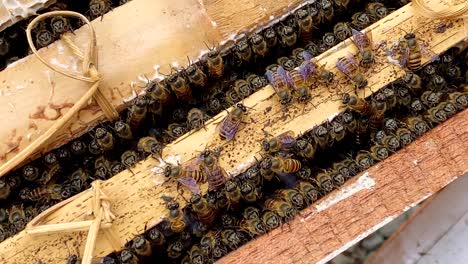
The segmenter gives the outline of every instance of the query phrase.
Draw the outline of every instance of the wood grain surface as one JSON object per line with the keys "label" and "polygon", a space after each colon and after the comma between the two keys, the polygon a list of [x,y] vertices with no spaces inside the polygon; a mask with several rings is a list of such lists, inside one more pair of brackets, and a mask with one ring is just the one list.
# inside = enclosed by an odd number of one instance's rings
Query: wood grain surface
{"label": "wood grain surface", "polygon": [[[206,123],[206,129],[189,133],[167,146],[163,152],[164,160],[174,162],[178,161],[183,162],[192,158],[205,148],[223,146],[220,162],[229,174],[234,176],[253,164],[255,155],[261,150],[258,141],[263,138],[262,128],[274,135],[291,129],[297,134],[302,133],[338,113],[341,104],[332,97],[335,93],[322,86],[314,90],[314,100],[306,105],[295,105],[285,109],[280,106],[272,88],[267,86],[243,101],[250,108],[244,120],[248,123],[242,126],[234,141],[227,144],[220,141],[216,131],[216,125],[227,113],[221,113]],[[106,181],[102,186],[103,191],[110,197],[113,211],[117,216],[112,229],[121,246],[136,234],[144,231],[144,226],[153,227],[167,214],[160,196],[175,194],[175,182],[162,183],[164,177],[153,172],[160,164],[151,157],[132,168],[133,173],[125,171]],[[390,42],[397,40],[407,31],[413,30],[430,49],[437,53],[441,53],[458,42],[463,38],[462,21],[457,21],[442,34],[433,32],[438,22],[415,15],[411,5],[407,5],[372,26],[375,42],[385,41]],[[55,263],[64,259],[72,252],[82,252],[85,234],[55,235],[32,237],[22,232],[0,244],[0,263],[33,263],[39,259],[46,263]],[[394,80],[403,72],[387,63],[379,50],[376,64],[369,76],[369,89],[365,90],[367,95]],[[83,196],[52,215],[48,218],[51,224],[84,219],[89,194]],[[322,63],[326,63],[331,70],[336,72],[334,65],[337,58],[350,52],[355,53],[356,49],[348,40],[318,57]],[[115,250],[103,236],[99,236],[95,252],[96,256],[103,256]],[[116,56],[114,61],[125,60],[133,65],[133,61],[129,60],[132,51],[123,51]],[[351,90],[352,86],[338,73],[339,84],[343,90]],[[326,240],[324,246],[340,246],[340,240]],[[124,67],[130,72],[129,76],[143,72],[142,68],[135,70],[130,67]],[[363,211],[374,211],[372,203],[362,208]],[[135,0],[122,7],[133,4],[137,5],[145,0]],[[145,11],[147,16],[154,16],[154,11]],[[167,55],[171,53],[172,47],[161,46],[168,49]],[[348,216],[353,218],[354,211],[349,211]],[[114,41],[117,49],[124,48]],[[430,187],[438,190],[440,184]],[[372,201],[376,201],[377,197],[368,197]],[[188,10],[190,6],[185,6],[181,10]],[[357,226],[352,233],[359,232]],[[419,190],[412,190],[417,196]],[[173,44],[167,39],[166,45]],[[184,201],[180,199],[180,204],[184,206]],[[422,58],[426,63],[429,58]],[[118,71],[118,65],[113,69]],[[128,73],[120,71],[121,75]],[[120,35],[119,40],[125,38]],[[210,22],[202,20],[207,23],[211,26]]]}

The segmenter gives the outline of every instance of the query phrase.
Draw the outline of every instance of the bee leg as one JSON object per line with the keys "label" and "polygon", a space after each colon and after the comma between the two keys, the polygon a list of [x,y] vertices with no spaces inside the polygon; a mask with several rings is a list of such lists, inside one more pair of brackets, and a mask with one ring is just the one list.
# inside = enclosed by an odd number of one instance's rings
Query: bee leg
{"label": "bee leg", "polygon": [[127,167],[128,171],[130,171],[132,174],[133,177],[135,174],[131,169],[130,166],[128,169]]}

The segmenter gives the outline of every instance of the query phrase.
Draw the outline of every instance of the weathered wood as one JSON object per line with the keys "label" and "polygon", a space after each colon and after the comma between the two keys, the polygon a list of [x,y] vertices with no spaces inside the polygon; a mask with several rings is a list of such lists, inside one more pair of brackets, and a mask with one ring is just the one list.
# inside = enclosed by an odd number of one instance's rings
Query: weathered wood
{"label": "weathered wood", "polygon": [[[239,259],[244,263],[325,263],[338,254],[401,214],[408,209],[439,190],[468,171],[468,146],[466,142],[468,138],[468,109],[437,127],[407,147],[363,173],[355,177],[340,188],[303,211],[288,225],[273,231],[252,241],[226,256],[216,263],[220,264],[238,263]],[[392,254],[393,263],[400,263]]]}
{"label": "weathered wood", "polygon": [[[199,57],[201,51],[206,50],[205,44],[214,45],[232,38],[240,28],[250,28],[260,18],[268,18],[289,5],[291,1],[266,1],[270,7],[266,10],[254,7],[245,9],[236,3],[227,0],[209,1],[204,2],[195,0],[171,1],[134,0],[116,8],[104,16],[103,20],[99,19],[92,21],[97,37],[99,60],[99,70],[102,76],[101,87],[106,98],[118,109],[126,107],[124,100],[143,91],[145,76],[155,76],[158,66],[161,73],[170,73],[169,64],[176,63],[184,67],[187,63],[187,55],[193,60]],[[49,104],[74,104],[89,88],[89,84],[71,79],[54,72],[47,68],[34,56],[28,56],[0,72],[0,120],[2,124],[0,131],[0,166],[28,145],[51,126],[55,120],[37,119],[30,117],[44,107],[46,117],[52,118],[59,114]],[[94,106],[83,110],[34,155],[29,158],[35,158],[40,154],[57,147],[84,133],[104,118],[102,111]],[[60,39],[39,52],[47,61],[72,71],[78,71],[80,66]],[[74,41],[85,46],[87,39],[87,32],[85,27],[75,31]],[[53,98],[50,91],[54,88]],[[243,0],[252,3],[257,1]],[[246,3],[245,7],[253,6]]]}
{"label": "weathered wood", "polygon": [[[271,87],[267,86],[243,101],[250,108],[245,119],[249,123],[242,126],[234,141],[226,144],[220,141],[216,133],[216,125],[227,113],[221,113],[206,123],[206,128],[186,135],[167,146],[163,152],[164,160],[174,162],[179,159],[180,163],[192,158],[206,147],[215,147],[225,144],[220,159],[221,165],[232,175],[236,175],[255,162],[254,155],[261,151],[259,142],[263,137],[262,128],[274,135],[290,129],[298,134],[308,130],[339,112],[340,102],[332,100],[332,94],[324,87],[318,87],[314,93],[315,97],[312,102],[306,105],[295,105],[286,109],[282,109]],[[120,173],[102,184],[102,188],[111,200],[113,211],[117,217],[112,228],[122,245],[136,234],[142,232],[146,223],[149,228],[158,223],[166,214],[163,202],[159,197],[163,194],[169,195],[176,193],[174,182],[162,183],[165,177],[152,173],[151,169],[159,165],[154,159],[149,158],[132,168],[133,174],[127,171]],[[372,26],[375,41],[395,41],[405,33],[400,29],[414,30],[434,53],[441,53],[462,39],[461,22],[456,22],[441,35],[434,32],[437,22],[414,15],[413,8],[409,5],[400,9]],[[3,242],[0,248],[0,260],[10,263],[30,263],[40,258],[44,263],[65,259],[69,252],[63,249],[64,242],[75,253],[78,244],[82,248],[85,234],[70,236],[53,236],[39,237],[32,239],[23,232]],[[387,64],[381,50],[376,64],[369,76],[369,88],[375,91],[398,77],[401,71],[395,67]],[[49,217],[50,223],[58,223],[82,220],[85,215],[86,202],[89,201],[89,195],[84,195]],[[351,52],[357,52],[348,40],[318,58],[335,72],[334,64],[337,58]],[[114,250],[103,236],[99,236],[95,249],[96,256],[103,256]],[[351,85],[339,74],[342,90],[352,90]],[[361,211],[372,211],[375,204],[371,203]],[[431,188],[437,190],[441,187],[435,183]],[[328,246],[339,245],[334,239]],[[181,198],[179,202],[184,206],[184,202]],[[377,198],[368,197],[373,201]],[[25,249],[19,252],[18,248]],[[428,58],[423,58],[426,63]],[[402,200],[399,204],[405,204]],[[435,175],[439,172],[434,170]]]}
{"label": "weathered wood", "polygon": [[[409,263],[416,263],[422,259],[425,255],[431,255],[430,253],[436,244],[439,244],[441,238],[445,235],[462,219],[464,215],[468,213],[468,206],[465,201],[466,193],[468,186],[468,174],[465,175],[452,182],[438,193],[427,199],[401,227],[374,253],[366,260],[365,264]],[[455,263],[453,262],[444,262],[447,263]]]}

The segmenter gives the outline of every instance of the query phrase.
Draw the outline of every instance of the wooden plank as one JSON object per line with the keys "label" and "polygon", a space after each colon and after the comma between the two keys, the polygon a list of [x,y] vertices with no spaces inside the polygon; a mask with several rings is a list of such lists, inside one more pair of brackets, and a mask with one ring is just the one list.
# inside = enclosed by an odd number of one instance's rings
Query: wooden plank
{"label": "wooden plank", "polygon": [[[415,263],[429,253],[454,226],[468,213],[468,205],[464,202],[468,185],[468,176],[464,175],[453,182],[432,197],[427,201],[414,213],[412,217],[405,222],[382,246],[378,251],[373,254],[367,259],[366,264],[409,263]],[[440,262],[441,263],[456,263],[456,261]]]}
{"label": "wooden plank", "polygon": [[[271,87],[267,86],[245,100],[244,105],[254,108],[249,110],[245,119],[249,123],[241,127],[234,143],[224,144],[216,134],[216,123],[227,114],[222,112],[206,123],[206,128],[186,135],[167,146],[163,152],[163,158],[167,161],[186,161],[196,155],[207,146],[212,147],[223,145],[224,149],[220,158],[220,163],[232,176],[253,164],[255,154],[260,151],[259,140],[263,138],[262,128],[273,134],[278,134],[286,130],[293,130],[298,134],[311,128],[337,113],[340,105],[338,101],[332,100],[332,96],[325,86],[316,89],[314,100],[305,106],[297,105],[282,109]],[[163,176],[155,174],[150,170],[159,164],[153,159],[147,159],[131,169],[135,174],[125,171],[106,181],[102,186],[103,191],[110,197],[117,218],[112,229],[122,245],[136,234],[143,232],[145,224],[152,226],[158,223],[167,214],[159,195],[175,193],[175,184],[171,182],[161,185]],[[407,31],[414,29],[434,52],[441,53],[462,39],[461,22],[457,22],[444,33],[436,35],[433,30],[437,23],[428,19],[414,16],[411,5],[407,5],[373,26],[375,41],[392,41],[398,39],[403,33],[400,28]],[[32,239],[23,232],[3,242],[0,248],[0,260],[8,260],[14,263],[29,263],[39,258],[46,262],[53,262],[59,259],[64,259],[68,253],[63,250],[59,250],[56,246],[65,243],[83,246],[83,235],[73,236],[63,236],[55,235],[40,237]],[[368,73],[370,88],[374,91],[397,78],[399,74],[393,74],[396,69],[385,62],[385,58],[380,53],[373,71]],[[65,222],[83,219],[89,195],[83,195],[82,197],[53,214],[48,218],[51,223]],[[336,72],[334,65],[337,58],[351,52],[356,52],[349,39],[318,58]],[[97,256],[104,256],[113,250],[109,243],[100,235],[95,252]],[[340,76],[342,88],[349,90],[353,88]],[[339,245],[337,239],[327,242],[331,245]],[[437,190],[441,187],[435,182],[430,186]],[[180,202],[183,207],[186,203],[180,198]],[[25,249],[19,253],[18,248]],[[376,199],[371,197],[371,202]],[[403,200],[398,204],[404,204]]]}
{"label": "wooden plank", "polygon": [[[437,127],[407,147],[363,173],[356,176],[342,187],[303,211],[289,224],[290,228],[281,228],[252,241],[221,259],[216,263],[221,264],[238,263],[239,259],[244,263],[325,263],[338,254],[395,218],[412,206],[425,199],[468,171],[468,148],[449,148],[449,146],[464,145],[463,140],[468,137],[468,110],[465,110],[446,122]],[[404,263],[395,258],[392,253],[390,263]]]}

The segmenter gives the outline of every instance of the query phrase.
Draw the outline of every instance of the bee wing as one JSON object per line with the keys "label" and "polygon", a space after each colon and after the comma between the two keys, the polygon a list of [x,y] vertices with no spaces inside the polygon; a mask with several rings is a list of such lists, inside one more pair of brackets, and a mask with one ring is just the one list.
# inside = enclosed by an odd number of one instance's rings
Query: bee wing
{"label": "bee wing", "polygon": [[365,31],[365,35],[367,38],[369,42],[369,45],[372,45],[373,41],[373,37],[372,30],[370,29],[366,30]]}
{"label": "bee wing", "polygon": [[281,142],[282,148],[282,150],[287,151],[291,150],[293,148],[295,141],[295,133],[292,131],[286,131],[277,136],[277,139]]}
{"label": "bee wing", "polygon": [[301,76],[303,79],[307,79],[314,71],[314,67],[310,60],[306,61],[305,61],[299,66],[298,71]]}
{"label": "bee wing", "polygon": [[310,61],[314,58],[312,54],[307,51],[304,50],[302,53],[302,58],[303,56],[304,61]]}
{"label": "bee wing", "polygon": [[188,189],[193,193],[196,194],[200,194],[201,192],[201,191],[197,183],[194,178],[188,177],[182,177],[178,179],[178,182],[184,186]]}
{"label": "bee wing", "polygon": [[348,53],[346,57],[349,62],[355,67],[358,67],[358,64],[354,55],[350,53]]}
{"label": "bee wing", "polygon": [[[265,74],[269,82],[273,87],[276,93],[277,91],[278,93],[278,84],[276,82],[274,76],[273,78],[274,73],[272,71],[268,70],[267,70]],[[222,123],[225,121],[221,122]]]}
{"label": "bee wing", "polygon": [[352,39],[353,43],[357,46],[360,52],[361,52],[364,50],[366,41],[367,41],[366,38],[367,38],[364,33],[353,28],[352,29]]}
{"label": "bee wing", "polygon": [[164,195],[163,194],[160,198],[167,203],[168,202],[174,201],[174,198],[169,196]]}
{"label": "bee wing", "polygon": [[290,73],[281,66],[279,66],[277,70],[277,73],[280,77],[283,83],[289,85],[294,84],[294,83],[291,77]]}
{"label": "bee wing", "polygon": [[349,77],[351,76],[351,73],[348,68],[345,63],[344,58],[341,58],[336,61],[336,67],[343,73]]}
{"label": "bee wing", "polygon": [[400,67],[405,67],[407,64],[409,56],[410,51],[408,47],[403,47],[399,60],[399,63]]}
{"label": "bee wing", "polygon": [[432,62],[439,61],[440,59],[440,57],[434,52],[425,46],[421,45],[420,46],[421,52],[425,57],[430,58],[431,63]]}
{"label": "bee wing", "polygon": [[291,87],[294,87],[295,85],[294,81],[289,71],[285,71],[285,74],[284,79],[285,79],[287,84]]}

